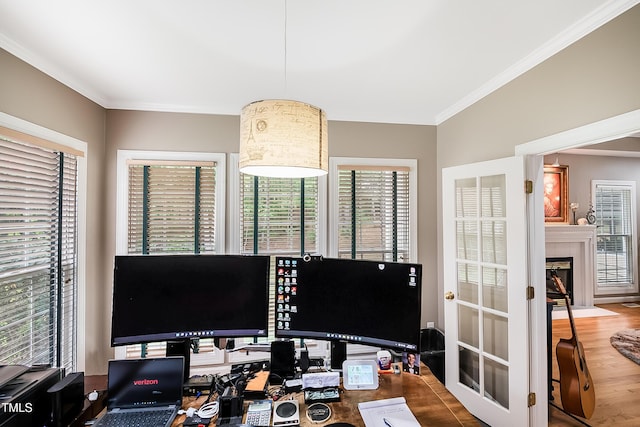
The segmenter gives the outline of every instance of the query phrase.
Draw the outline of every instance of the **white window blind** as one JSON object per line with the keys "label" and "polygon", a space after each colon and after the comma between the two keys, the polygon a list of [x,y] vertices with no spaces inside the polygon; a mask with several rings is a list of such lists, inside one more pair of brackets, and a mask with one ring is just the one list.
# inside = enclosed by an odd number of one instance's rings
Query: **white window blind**
{"label": "white window blind", "polygon": [[337,226],[338,258],[364,259],[387,261],[408,261],[410,257],[410,168],[399,166],[339,165],[337,183],[338,199]]}
{"label": "white window blind", "polygon": [[0,251],[0,339],[0,364],[49,364],[75,371],[77,360],[76,348],[77,262],[77,161],[74,155],[36,146],[0,139]]}
{"label": "white window blind", "polygon": [[205,165],[173,164],[145,164],[138,162],[131,162],[129,166],[129,218],[128,253],[133,254],[204,253],[214,253],[216,236],[215,211],[216,202],[215,197],[216,177],[214,164]]}
{"label": "white window blind", "polygon": [[636,229],[635,225],[636,217],[635,182],[603,181],[593,181],[594,203],[597,231],[597,280],[599,288],[605,288],[625,286],[636,288],[635,284],[636,248]]}
{"label": "white window blind", "polygon": [[242,253],[249,254],[292,255],[300,255],[305,252],[318,253],[318,178],[295,179],[258,177],[241,174],[241,209]]}

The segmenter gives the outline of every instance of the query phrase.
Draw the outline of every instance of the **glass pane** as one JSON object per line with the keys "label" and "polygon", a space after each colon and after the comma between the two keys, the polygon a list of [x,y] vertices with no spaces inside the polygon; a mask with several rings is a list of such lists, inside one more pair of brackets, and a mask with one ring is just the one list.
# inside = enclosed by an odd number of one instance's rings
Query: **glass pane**
{"label": "glass pane", "polygon": [[479,319],[478,310],[464,306],[458,305],[459,314],[458,315],[458,337],[460,341],[469,345],[475,348],[479,348]]}
{"label": "glass pane", "polygon": [[506,217],[506,197],[505,193],[506,189],[506,180],[505,175],[497,175],[495,176],[487,176],[481,178],[481,196],[480,200],[482,217]]}
{"label": "glass pane", "polygon": [[459,347],[458,350],[460,360],[459,369],[459,382],[467,386],[472,390],[479,391],[479,356],[477,353],[463,347]]}
{"label": "glass pane", "polygon": [[485,312],[483,318],[483,348],[484,352],[494,355],[508,362],[508,319],[505,317],[492,314]]}
{"label": "glass pane", "polygon": [[458,258],[469,260],[478,260],[477,246],[478,238],[478,225],[476,221],[459,221],[456,225],[456,233],[457,255]]}
{"label": "glass pane", "polygon": [[508,298],[507,277],[507,273],[506,269],[485,267],[482,269],[483,275],[483,282],[482,286],[483,298],[483,306],[504,312],[508,312]]}
{"label": "glass pane", "polygon": [[489,359],[485,359],[484,368],[484,379],[485,387],[484,396],[496,402],[505,408],[509,409],[509,376],[508,367],[504,365]]}
{"label": "glass pane", "polygon": [[595,210],[597,230],[597,279],[599,288],[627,286],[633,287],[634,265],[633,257],[634,245],[633,227],[635,215],[634,209],[635,201],[635,194],[630,183],[606,184],[600,183],[595,186]]}
{"label": "glass pane", "polygon": [[477,189],[476,178],[467,178],[465,179],[460,179],[455,181],[456,193],[456,204],[455,209],[456,213],[456,217],[460,218],[464,217],[469,218],[478,216]]}
{"label": "glass pane", "polygon": [[458,274],[457,279],[458,281],[457,292],[459,300],[466,301],[474,304],[478,304],[478,284],[479,286],[478,267],[475,265],[464,263],[458,263]]}
{"label": "glass pane", "polygon": [[506,221],[484,221],[481,223],[482,233],[482,260],[486,262],[505,265],[507,263],[506,232]]}

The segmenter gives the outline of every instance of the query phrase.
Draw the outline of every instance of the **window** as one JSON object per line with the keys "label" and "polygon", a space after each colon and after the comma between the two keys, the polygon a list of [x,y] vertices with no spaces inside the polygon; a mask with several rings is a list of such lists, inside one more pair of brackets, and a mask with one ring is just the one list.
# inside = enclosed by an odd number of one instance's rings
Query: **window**
{"label": "window", "polygon": [[[120,150],[118,154],[118,181],[117,254],[163,254],[224,253],[224,206],[225,154],[160,152],[143,152]],[[150,343],[144,346],[138,345],[126,346],[126,350],[116,349],[118,357],[138,357],[146,355],[164,355],[166,343]],[[215,352],[212,341],[202,339],[197,343],[199,352],[203,354]],[[191,360],[197,363],[198,355]]]}
{"label": "window", "polygon": [[593,180],[592,184],[593,204],[595,211],[597,235],[597,249],[596,253],[597,269],[597,293],[614,293],[637,292],[636,219],[636,196],[635,181],[619,181]]}
{"label": "window", "polygon": [[331,254],[341,258],[364,259],[399,262],[416,260],[415,223],[416,202],[417,196],[415,178],[417,164],[416,160],[400,160],[331,158],[331,175],[332,213],[330,220]]}
{"label": "window", "polygon": [[154,162],[139,160],[128,162],[129,185],[128,236],[128,254],[210,253],[215,253],[216,227],[215,212],[216,164],[212,162]]}
{"label": "window", "polygon": [[[34,135],[23,134],[0,126],[0,252],[0,308],[0,364],[20,364],[24,365],[49,364],[73,371],[84,368],[84,338],[79,328],[79,309],[84,310],[83,301],[79,301],[81,279],[78,273],[83,258],[79,257],[79,217],[78,205],[81,199],[80,174],[84,178],[83,143],[36,126],[20,122],[21,127],[34,131]],[[53,140],[40,139],[36,134],[51,136]],[[2,116],[15,125],[17,120]]]}
{"label": "window", "polygon": [[[267,254],[272,256],[272,267],[270,275],[270,304],[269,313],[274,314],[275,280],[273,265],[276,256],[300,256],[305,253],[322,254],[321,242],[324,230],[321,212],[322,200],[322,178],[273,178],[253,176],[239,173],[240,185],[240,213],[239,217],[240,241],[240,254]],[[270,317],[269,322],[269,340],[273,338],[275,317]]]}
{"label": "window", "polygon": [[240,224],[242,237],[241,254],[300,255],[306,252],[319,253],[319,218],[318,177],[297,179],[261,177],[241,174],[240,198],[241,202]]}

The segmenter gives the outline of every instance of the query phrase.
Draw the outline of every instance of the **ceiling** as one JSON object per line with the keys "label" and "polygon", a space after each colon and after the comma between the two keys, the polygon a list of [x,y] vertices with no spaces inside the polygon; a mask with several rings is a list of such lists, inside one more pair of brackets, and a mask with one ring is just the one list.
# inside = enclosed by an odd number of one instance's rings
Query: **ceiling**
{"label": "ceiling", "polygon": [[304,101],[324,109],[331,120],[437,125],[636,4],[640,0],[392,0],[56,0],[0,0],[0,46],[105,108],[238,115],[244,105],[255,100],[281,98]]}

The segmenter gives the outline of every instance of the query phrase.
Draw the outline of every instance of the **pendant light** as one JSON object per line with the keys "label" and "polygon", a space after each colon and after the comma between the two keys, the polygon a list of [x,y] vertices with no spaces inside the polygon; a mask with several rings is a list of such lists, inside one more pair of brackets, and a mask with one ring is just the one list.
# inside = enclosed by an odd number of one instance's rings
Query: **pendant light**
{"label": "pendant light", "polygon": [[[260,176],[300,178],[325,175],[328,171],[328,145],[327,120],[325,112],[317,107],[300,101],[281,99],[253,101],[242,108],[240,118],[239,168],[241,173]],[[287,4],[285,0],[284,59],[284,79],[286,92],[287,58]]]}

